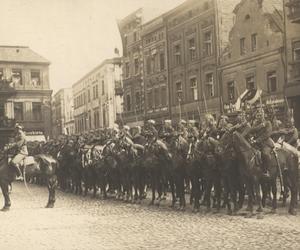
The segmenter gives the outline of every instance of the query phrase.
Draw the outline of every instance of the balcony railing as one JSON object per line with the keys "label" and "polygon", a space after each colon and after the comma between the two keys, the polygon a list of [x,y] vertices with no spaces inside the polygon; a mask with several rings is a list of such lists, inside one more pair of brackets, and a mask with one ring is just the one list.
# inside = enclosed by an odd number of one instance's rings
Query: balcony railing
{"label": "balcony railing", "polygon": [[289,0],[286,4],[286,5],[289,9],[288,17],[291,21],[292,22],[296,23],[300,23],[300,0]]}

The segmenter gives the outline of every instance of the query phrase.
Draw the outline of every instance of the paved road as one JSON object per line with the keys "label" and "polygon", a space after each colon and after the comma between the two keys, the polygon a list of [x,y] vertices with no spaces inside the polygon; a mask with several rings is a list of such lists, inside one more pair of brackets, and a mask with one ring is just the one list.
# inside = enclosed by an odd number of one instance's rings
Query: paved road
{"label": "paved road", "polygon": [[0,213],[0,250],[53,249],[57,250],[80,249],[90,250],[97,249],[212,249],[300,249],[300,215],[293,217],[282,211],[277,215],[270,215],[266,214],[261,221],[255,218],[247,219],[241,216],[231,217],[224,214],[219,215],[199,213],[172,211],[166,205],[160,208],[154,207],[149,207],[145,204],[139,205],[128,204],[110,200],[106,201],[96,200],[59,192],[56,206],[53,210],[43,208],[47,200],[47,188],[31,185],[30,189],[35,198],[26,193],[23,183],[14,183],[12,195],[13,204],[11,211],[4,213]]}

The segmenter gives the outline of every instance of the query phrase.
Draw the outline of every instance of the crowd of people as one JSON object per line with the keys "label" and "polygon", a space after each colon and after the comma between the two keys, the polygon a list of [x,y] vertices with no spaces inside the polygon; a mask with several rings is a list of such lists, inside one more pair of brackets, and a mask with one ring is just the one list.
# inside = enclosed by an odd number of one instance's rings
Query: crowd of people
{"label": "crowd of people", "polygon": [[[155,194],[157,190],[159,202],[163,199],[169,189],[172,194],[172,206],[179,200],[180,208],[185,208],[185,191],[191,187],[191,202],[195,204],[194,208],[199,209],[199,200],[203,197],[208,208],[210,208],[210,194],[214,189],[214,195],[220,197],[223,191],[224,202],[236,198],[227,182],[232,180],[232,175],[227,181],[224,173],[227,169],[217,167],[224,164],[224,158],[220,160],[217,150],[222,143],[223,149],[222,154],[230,152],[231,164],[237,155],[232,154],[234,147],[229,148],[222,139],[227,136],[231,137],[235,133],[239,133],[259,154],[255,153],[256,162],[261,171],[261,178],[269,179],[272,166],[271,153],[274,149],[276,143],[280,145],[284,143],[292,146],[284,149],[297,157],[298,137],[298,131],[294,124],[293,118],[289,117],[284,122],[277,119],[275,114],[266,114],[263,109],[259,108],[252,117],[242,110],[234,118],[223,115],[217,120],[210,114],[206,114],[202,123],[192,120],[187,121],[180,119],[176,125],[170,120],[165,120],[162,126],[157,126],[156,122],[151,119],[145,122],[145,127],[136,126],[131,128],[126,125],[120,126],[116,124],[114,128],[109,128],[78,135],[62,136],[58,139],[51,139],[44,143],[27,143],[29,155],[48,154],[57,159],[60,165],[57,175],[60,188],[78,193],[87,193],[92,189],[95,196],[98,189],[100,189],[103,197],[107,197],[107,192],[114,193],[117,198],[128,200],[141,200],[145,195],[148,186],[152,188],[152,205],[155,200]],[[234,174],[241,176],[237,167]],[[235,192],[241,192],[240,187],[235,187]],[[239,184],[244,185],[241,178]],[[242,195],[238,194],[239,199],[242,199]],[[206,167],[197,167],[202,164]],[[24,142],[20,144],[24,148]]]}

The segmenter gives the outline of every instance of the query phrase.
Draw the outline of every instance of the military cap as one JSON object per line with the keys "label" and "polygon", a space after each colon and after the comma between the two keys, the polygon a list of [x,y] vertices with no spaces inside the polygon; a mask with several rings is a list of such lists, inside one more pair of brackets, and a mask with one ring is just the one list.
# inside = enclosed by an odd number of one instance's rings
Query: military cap
{"label": "military cap", "polygon": [[151,119],[149,120],[148,121],[149,124],[153,124],[154,126],[155,122],[153,119]]}
{"label": "military cap", "polygon": [[164,123],[167,124],[171,124],[173,122],[169,119],[165,120],[164,119]]}

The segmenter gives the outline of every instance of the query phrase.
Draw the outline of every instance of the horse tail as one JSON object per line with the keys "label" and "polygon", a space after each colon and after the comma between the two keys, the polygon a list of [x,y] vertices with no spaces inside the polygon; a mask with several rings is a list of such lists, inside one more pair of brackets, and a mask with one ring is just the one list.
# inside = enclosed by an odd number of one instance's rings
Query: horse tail
{"label": "horse tail", "polygon": [[24,164],[23,172],[24,182],[25,187],[28,194],[32,197],[34,197],[30,190],[29,190],[26,179],[26,164]]}

